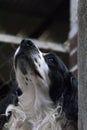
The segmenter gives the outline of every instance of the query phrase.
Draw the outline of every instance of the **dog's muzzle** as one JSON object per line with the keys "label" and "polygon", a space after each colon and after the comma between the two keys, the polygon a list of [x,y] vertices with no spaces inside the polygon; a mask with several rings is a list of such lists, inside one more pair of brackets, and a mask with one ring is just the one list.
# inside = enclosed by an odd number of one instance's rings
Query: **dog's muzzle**
{"label": "dog's muzzle", "polygon": [[[22,42],[20,44],[19,48],[17,49],[17,51],[15,52],[15,60],[17,60],[19,57],[23,57],[23,56],[27,57],[27,56],[29,57],[29,56],[31,56],[32,54],[38,54],[39,52],[38,48],[34,45],[34,43],[31,41],[30,40],[22,40]],[[16,62],[16,61],[15,62]],[[17,63],[16,63],[17,64]]]}
{"label": "dog's muzzle", "polygon": [[28,74],[27,73],[27,68],[30,69],[28,68],[32,68],[33,71],[40,77],[41,77],[41,74],[39,73],[35,64],[35,62],[38,62],[37,58],[38,59],[42,58],[40,57],[40,53],[39,49],[35,46],[33,42],[29,40],[22,40],[22,42],[21,42],[19,47],[15,53],[14,60],[14,65],[16,70],[19,66],[19,68],[24,75]]}

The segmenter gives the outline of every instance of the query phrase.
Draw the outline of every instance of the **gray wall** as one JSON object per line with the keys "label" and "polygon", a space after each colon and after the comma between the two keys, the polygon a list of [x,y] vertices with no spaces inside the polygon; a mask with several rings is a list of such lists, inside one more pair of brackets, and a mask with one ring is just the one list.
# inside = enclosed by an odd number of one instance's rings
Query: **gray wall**
{"label": "gray wall", "polygon": [[79,41],[78,50],[78,63],[79,75],[78,73],[79,77],[78,75],[79,89],[79,120],[78,124],[79,130],[87,130],[87,0],[79,0],[78,11],[79,28],[79,36],[78,43]]}

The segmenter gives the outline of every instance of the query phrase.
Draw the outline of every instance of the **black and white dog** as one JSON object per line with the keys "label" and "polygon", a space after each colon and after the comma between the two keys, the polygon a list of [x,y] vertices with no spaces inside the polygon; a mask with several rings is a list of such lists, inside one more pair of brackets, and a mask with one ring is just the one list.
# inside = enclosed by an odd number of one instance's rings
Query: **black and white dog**
{"label": "black and white dog", "polygon": [[20,88],[22,89],[23,93],[21,97],[19,99],[19,107],[14,110],[18,110],[19,115],[13,116],[14,120],[14,125],[11,125],[10,130],[77,130],[77,118],[78,114],[77,95],[77,82],[75,78],[60,59],[59,57],[52,53],[49,53],[45,54],[40,51],[31,40],[25,39],[24,41],[23,39],[15,54],[14,59],[14,65],[16,76],[17,81]]}

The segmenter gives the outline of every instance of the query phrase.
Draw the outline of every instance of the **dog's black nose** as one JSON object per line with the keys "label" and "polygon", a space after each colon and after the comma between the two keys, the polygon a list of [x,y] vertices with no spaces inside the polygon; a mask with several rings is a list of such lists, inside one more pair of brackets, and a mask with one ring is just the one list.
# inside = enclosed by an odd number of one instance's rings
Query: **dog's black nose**
{"label": "dog's black nose", "polygon": [[23,48],[29,47],[27,48],[31,47],[34,47],[34,43],[30,40],[24,39],[21,41],[21,45],[19,45]]}
{"label": "dog's black nose", "polygon": [[32,41],[27,39],[25,39],[21,41],[20,45],[20,49],[18,54],[29,52],[27,53],[39,53],[38,49]]}

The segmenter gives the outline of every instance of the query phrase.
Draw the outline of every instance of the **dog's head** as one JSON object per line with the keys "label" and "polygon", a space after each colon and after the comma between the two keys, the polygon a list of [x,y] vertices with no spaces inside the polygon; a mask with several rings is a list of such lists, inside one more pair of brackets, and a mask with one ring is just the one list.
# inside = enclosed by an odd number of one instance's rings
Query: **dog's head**
{"label": "dog's head", "polygon": [[64,74],[68,71],[66,67],[63,63],[55,54],[51,53],[46,53],[48,54],[43,53],[36,47],[32,41],[28,40],[23,40],[20,45],[15,54],[15,68],[17,79],[19,83],[20,86],[22,86],[23,77],[25,77],[25,86],[33,84],[34,87],[40,87],[38,88],[43,90],[49,91],[49,95],[51,99],[55,102],[61,95],[63,91],[65,86],[64,81]]}
{"label": "dog's head", "polygon": [[[23,91],[24,93],[25,89],[25,86],[28,90],[30,86],[31,87],[35,89],[37,92],[37,88],[40,92],[44,93],[45,96],[48,96],[55,105],[59,102],[57,101],[63,102],[64,107],[64,101],[67,105],[65,98],[67,98],[67,100],[71,100],[69,99],[71,98],[73,93],[74,93],[74,89],[76,88],[76,83],[75,79],[71,73],[70,73],[65,65],[60,59],[59,57],[52,53],[48,53],[46,54],[41,52],[35,45],[31,40],[22,40],[21,44],[20,45],[15,54],[14,59],[14,63],[17,80],[19,85]],[[66,94],[67,92],[67,96]]]}

